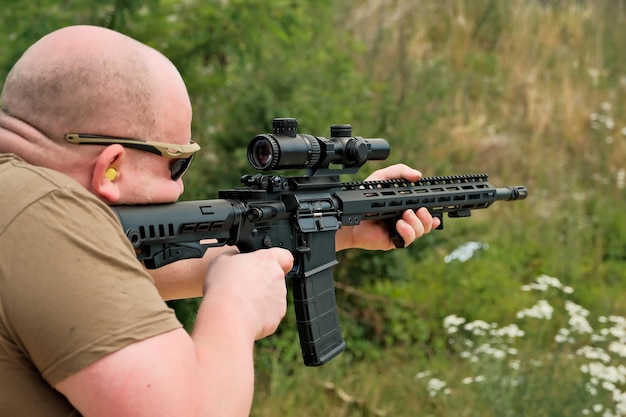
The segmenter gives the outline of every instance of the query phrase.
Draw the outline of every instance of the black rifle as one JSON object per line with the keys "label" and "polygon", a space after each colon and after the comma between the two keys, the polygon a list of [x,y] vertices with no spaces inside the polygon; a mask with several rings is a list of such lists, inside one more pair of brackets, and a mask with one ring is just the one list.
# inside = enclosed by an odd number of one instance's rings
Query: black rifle
{"label": "black rifle", "polygon": [[[336,305],[332,268],[336,265],[335,234],[343,226],[354,226],[365,220],[381,220],[387,222],[394,244],[401,248],[405,244],[395,230],[395,223],[405,210],[426,207],[432,215],[443,220],[443,213],[448,213],[448,217],[468,217],[472,210],[488,208],[493,202],[526,199],[527,191],[524,186],[494,188],[485,174],[431,177],[412,182],[404,179],[360,182],[339,182],[339,174],[354,173],[368,160],[384,160],[389,155],[389,146],[385,139],[354,137],[350,125],[332,125],[330,139],[296,133],[297,123],[295,119],[274,119],[274,133],[255,136],[248,146],[248,158],[251,165],[260,170],[307,168],[307,175],[292,177],[277,175],[244,175],[241,179],[244,187],[218,192],[219,199],[190,201],[159,205],[114,207],[128,238],[136,249],[138,258],[149,269],[157,268],[182,259],[202,257],[208,248],[234,244],[243,253],[263,248],[278,247],[288,249],[294,256],[294,267],[287,277],[293,281],[293,295],[297,325],[304,362],[308,366],[318,366],[324,364],[344,350]],[[330,168],[331,164],[340,165],[340,169]]]}

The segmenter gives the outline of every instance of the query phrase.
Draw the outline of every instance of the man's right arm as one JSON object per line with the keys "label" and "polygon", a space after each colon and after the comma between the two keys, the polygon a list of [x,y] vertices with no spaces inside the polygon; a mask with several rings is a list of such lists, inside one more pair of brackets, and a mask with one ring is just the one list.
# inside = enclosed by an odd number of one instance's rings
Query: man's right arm
{"label": "man's right arm", "polygon": [[247,416],[250,410],[254,386],[253,349],[254,341],[273,333],[286,312],[286,290],[284,275],[292,268],[293,258],[287,250],[273,248],[252,253],[218,257],[211,265],[205,281],[205,292],[191,337],[182,329],[173,330],[132,344],[106,356],[62,381],[56,386],[85,417],[116,416],[129,416],[136,417],[160,415],[167,416]]}
{"label": "man's right arm", "polygon": [[219,256],[224,254],[231,255],[239,252],[235,246],[212,247],[207,250],[202,258],[193,258],[180,260],[156,269],[145,269],[148,274],[152,277],[161,297],[166,301],[180,299],[200,297],[203,296],[203,287],[208,268],[212,261]]}

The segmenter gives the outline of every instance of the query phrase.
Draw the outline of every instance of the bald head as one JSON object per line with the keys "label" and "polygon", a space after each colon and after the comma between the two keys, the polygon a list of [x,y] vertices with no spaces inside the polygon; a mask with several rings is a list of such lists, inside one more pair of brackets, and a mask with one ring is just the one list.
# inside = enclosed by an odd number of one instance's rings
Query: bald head
{"label": "bald head", "polygon": [[15,65],[7,77],[1,96],[2,108],[10,115],[27,122],[40,130],[55,141],[61,141],[64,133],[75,132],[152,138],[156,135],[172,135],[163,119],[167,117],[180,117],[190,119],[191,110],[187,93],[183,81],[172,63],[157,51],[124,35],[104,28],[89,26],[73,26],[58,30],[44,37],[28,49]]}

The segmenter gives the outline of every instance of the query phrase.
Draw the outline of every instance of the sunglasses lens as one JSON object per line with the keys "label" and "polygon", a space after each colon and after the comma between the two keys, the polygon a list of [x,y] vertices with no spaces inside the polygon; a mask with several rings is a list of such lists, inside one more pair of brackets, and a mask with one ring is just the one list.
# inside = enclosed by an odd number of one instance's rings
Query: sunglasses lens
{"label": "sunglasses lens", "polygon": [[187,158],[177,159],[173,161],[170,166],[171,174],[171,179],[175,181],[182,177],[189,167],[193,159],[194,155]]}

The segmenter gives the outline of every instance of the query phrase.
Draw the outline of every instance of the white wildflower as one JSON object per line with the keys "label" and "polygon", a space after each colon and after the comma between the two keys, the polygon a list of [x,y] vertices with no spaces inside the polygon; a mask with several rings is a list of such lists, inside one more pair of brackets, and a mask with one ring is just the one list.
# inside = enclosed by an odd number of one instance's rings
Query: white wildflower
{"label": "white wildflower", "polygon": [[616,389],[612,393],[613,401],[615,402],[616,406],[616,411],[618,411],[622,416],[626,415],[626,393]]}
{"label": "white wildflower", "polygon": [[[605,330],[605,335],[609,335],[619,340],[621,340],[626,341],[626,323],[614,321],[612,322],[616,324],[615,325]],[[616,316],[611,316],[615,318],[616,320]]]}
{"label": "white wildflower", "polygon": [[611,361],[611,356],[605,352],[603,348],[589,346],[585,346],[577,350],[576,353],[577,355],[582,356],[588,359],[597,360],[607,363]]}
{"label": "white wildflower", "polygon": [[598,392],[597,388],[592,384],[588,383],[586,385],[585,383],[585,388],[588,393],[593,396],[596,396]]}
{"label": "white wildflower", "polygon": [[617,184],[617,188],[620,190],[624,189],[624,185],[626,182],[626,171],[624,171],[624,168],[620,168],[617,172],[617,175],[615,175]]}
{"label": "white wildflower", "polygon": [[519,328],[516,324],[511,324],[500,328],[494,329],[490,331],[490,334],[497,337],[504,337],[512,339],[518,337],[524,337],[525,332]]}
{"label": "white wildflower", "polygon": [[567,312],[571,315],[581,315],[585,317],[589,316],[589,311],[581,306],[574,303],[566,299],[565,304],[565,308]]}
{"label": "white wildflower", "polygon": [[415,380],[417,380],[422,379],[431,375],[431,372],[427,370],[427,371],[420,372],[415,375]]}
{"label": "white wildflower", "polygon": [[566,328],[560,328],[555,336],[555,341],[558,343],[573,343],[574,339],[570,336],[570,330]]}
{"label": "white wildflower", "polygon": [[533,290],[544,292],[550,288],[554,288],[559,290],[567,294],[571,294],[573,292],[573,288],[568,286],[563,285],[558,278],[543,274],[538,277],[532,283],[525,285],[521,287],[522,291],[526,291],[527,292]]}
{"label": "white wildflower", "polygon": [[448,334],[453,334],[457,332],[458,330],[458,326],[463,325],[461,324],[465,323],[466,319],[459,317],[455,315],[450,315],[446,317],[445,316],[443,323],[443,325],[446,330]]}
{"label": "white wildflower", "polygon": [[[595,343],[604,342],[607,340],[606,335],[601,335],[596,333],[591,335],[591,341]],[[605,330],[607,329],[603,329],[601,331]]]}
{"label": "white wildflower", "polygon": [[581,367],[581,371],[589,375],[590,377],[597,378],[598,380],[611,382],[615,384],[622,384],[626,383],[626,369],[622,366],[614,367],[616,366],[607,366],[600,362],[591,362],[582,366]]}
{"label": "white wildflower", "polygon": [[470,241],[460,246],[453,251],[449,254],[444,257],[444,262],[449,263],[455,260],[462,262],[469,260],[473,256],[475,252],[481,249],[488,249],[489,245],[478,242]]}
{"label": "white wildflower", "polygon": [[487,323],[485,321],[479,320],[475,320],[464,325],[464,329],[470,332],[475,335],[480,336],[485,335],[490,328],[491,326]]}
{"label": "white wildflower", "polygon": [[450,391],[446,389],[446,382],[436,378],[433,378],[429,380],[427,388],[431,397],[435,396],[438,392],[442,391],[445,395],[446,394]]}
{"label": "white wildflower", "polygon": [[474,380],[474,378],[472,377],[467,377],[462,379],[462,383],[466,385],[469,384],[471,384]]}
{"label": "white wildflower", "polygon": [[571,316],[568,322],[572,329],[579,333],[583,334],[587,333],[588,334],[593,332],[592,328],[589,323],[584,316],[576,315]]}
{"label": "white wildflower", "polygon": [[586,318],[589,314],[589,311],[581,306],[566,299],[565,304],[565,308],[570,316],[570,318],[568,322],[572,330],[578,333],[585,333],[589,334],[593,332],[593,330]]}
{"label": "white wildflower", "polygon": [[537,277],[536,281],[541,284],[559,289],[561,289],[563,286],[559,280],[558,278],[549,276],[544,274],[543,274],[538,277]]}
{"label": "white wildflower", "polygon": [[522,310],[517,313],[517,318],[523,318],[525,317],[541,319],[551,319],[554,309],[546,300],[539,300],[535,305],[530,308]]}
{"label": "white wildflower", "polygon": [[604,381],[601,386],[604,390],[609,392],[613,392],[616,388],[614,383],[609,381]]}
{"label": "white wildflower", "polygon": [[482,345],[476,349],[475,354],[483,354],[498,359],[502,359],[506,357],[508,350],[504,350],[486,343]]}
{"label": "white wildflower", "polygon": [[625,344],[621,342],[614,341],[609,344],[608,349],[610,352],[614,353],[623,358],[626,358],[626,344]]}

